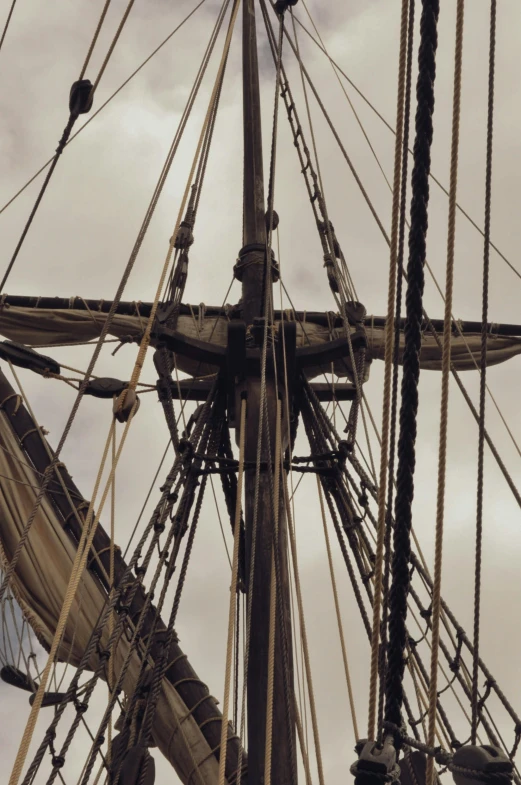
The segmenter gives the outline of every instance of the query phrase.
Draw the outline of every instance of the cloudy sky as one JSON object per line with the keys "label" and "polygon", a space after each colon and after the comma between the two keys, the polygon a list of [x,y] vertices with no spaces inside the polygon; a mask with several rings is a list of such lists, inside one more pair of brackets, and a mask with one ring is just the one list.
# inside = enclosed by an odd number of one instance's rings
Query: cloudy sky
{"label": "cloudy sky", "polygon": [[[218,2],[210,0],[65,151],[5,290],[14,294],[113,298],[218,12]],[[67,119],[68,92],[81,67],[103,2],[19,0],[0,57],[0,206],[6,202],[52,154]],[[242,180],[240,29],[235,31],[197,225],[185,301],[220,305],[232,278],[232,267],[241,244]],[[311,483],[297,493],[296,528],[326,780],[331,785],[345,781],[346,768],[353,760],[353,737],[317,499]],[[521,514],[491,456],[487,454],[484,529],[482,655],[516,709],[521,707],[521,687],[518,676],[521,533]],[[331,3],[309,0],[308,7],[331,55],[390,123],[394,124],[400,4],[397,0],[353,0]],[[509,260],[521,270],[519,204],[521,105],[519,32],[521,11],[515,0],[498,2],[493,184],[492,237]],[[178,623],[181,644],[214,695],[222,699],[229,569],[212,497],[203,512]],[[327,126],[312,101],[312,111],[328,207],[360,298],[370,314],[385,314],[388,249]],[[477,439],[477,428],[457,388],[451,385],[449,454],[443,593],[465,628],[471,628]],[[281,113],[275,206],[280,216],[280,262],[286,285],[297,308],[330,311],[334,306],[322,265],[321,251],[287,124]],[[466,10],[459,187],[458,200],[481,226],[483,218],[489,2],[472,0]],[[123,298],[151,301],[172,231],[218,63],[214,57],[160,202]],[[162,415],[153,394],[144,397],[117,474],[117,539],[124,547],[168,438]],[[327,59],[301,32],[302,56],[385,228],[390,229],[391,195]],[[94,105],[99,107],[194,6],[194,0],[137,0],[97,93]],[[422,373],[414,526],[430,565],[434,533],[440,376]],[[85,398],[62,457],[87,499],[90,495],[110,420],[109,405]],[[441,4],[432,170],[445,185],[448,181],[455,10],[455,2]],[[460,319],[480,319],[482,238],[459,214],[457,228],[454,315]],[[359,725],[366,726],[368,646],[338,553],[335,557]],[[38,418],[55,446],[74,400],[72,389],[27,374],[20,374]],[[29,710],[26,696],[2,685],[0,689],[0,785],[6,784]],[[494,252],[491,258],[490,319],[521,324],[518,278]],[[488,383],[516,439],[521,439],[518,407],[521,359],[489,370]],[[446,252],[447,199],[432,186],[427,258],[443,287]],[[41,182],[41,177],[0,215],[2,269],[7,265]],[[394,141],[390,132],[351,88],[345,85],[388,176],[392,173]],[[259,20],[265,162],[267,169],[275,77]],[[488,428],[516,483],[520,477],[520,456],[491,404],[487,403]],[[114,0],[86,76],[94,79],[127,2]],[[96,372],[128,379],[137,348],[125,346],[114,358],[105,350]],[[382,368],[374,364],[365,392],[379,424],[381,416]],[[53,350],[56,360],[85,369],[89,348]],[[431,279],[426,280],[425,305],[430,316],[442,317],[443,303]],[[301,117],[304,113],[298,70],[289,51],[285,59]],[[76,745],[65,782],[77,782],[86,739]],[[498,711],[498,725],[512,743],[512,724]],[[477,402],[478,376],[469,372],[464,379]],[[158,759],[158,781],[165,781],[170,769]],[[155,381],[149,357],[142,380]],[[237,302],[241,293],[236,283],[227,301]],[[0,25],[11,2],[0,6]],[[305,22],[305,9],[299,3],[296,14]],[[42,717],[35,735],[46,726],[49,717]],[[95,708],[106,699],[102,687]]]}

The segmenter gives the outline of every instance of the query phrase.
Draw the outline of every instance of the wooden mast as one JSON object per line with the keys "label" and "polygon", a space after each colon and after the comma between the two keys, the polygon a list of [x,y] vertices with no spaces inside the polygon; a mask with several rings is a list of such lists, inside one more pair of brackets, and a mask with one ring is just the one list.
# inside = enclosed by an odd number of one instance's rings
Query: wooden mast
{"label": "wooden mast", "polygon": [[[274,464],[276,402],[278,393],[272,371],[273,362],[268,355],[266,387],[267,409],[270,437],[269,448],[264,437],[261,459],[263,466],[257,479],[254,467],[257,455],[261,393],[260,377],[250,375],[246,378],[247,412],[245,459],[251,463],[245,474],[246,574],[250,574],[253,534],[255,489],[258,482],[258,505],[255,540],[255,558],[253,585],[246,588],[252,593],[251,631],[247,680],[248,740],[248,780],[253,785],[262,785],[265,779],[266,717],[271,563],[273,536],[273,502],[267,464]],[[243,0],[243,68],[244,146],[243,246],[235,274],[242,282],[241,317],[247,327],[264,314],[265,287],[272,289],[271,264],[266,275],[266,232],[259,83],[255,15],[255,0]],[[272,749],[272,783],[279,785],[296,785],[294,774],[296,770],[293,678],[289,587],[286,554],[285,517],[281,514],[279,524],[280,535],[278,545],[281,583],[278,587],[281,596],[284,619],[282,628],[279,613],[276,633]],[[286,670],[283,661],[282,637],[283,628],[288,661]],[[288,700],[291,707],[289,721],[286,707]]]}

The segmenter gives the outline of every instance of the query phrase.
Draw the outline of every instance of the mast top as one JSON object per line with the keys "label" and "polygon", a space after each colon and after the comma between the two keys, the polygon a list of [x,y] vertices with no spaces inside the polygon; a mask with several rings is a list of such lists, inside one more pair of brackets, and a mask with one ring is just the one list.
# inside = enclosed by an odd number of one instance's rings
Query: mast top
{"label": "mast top", "polygon": [[243,209],[243,245],[265,244],[266,240],[264,187],[259,79],[255,11],[255,0],[243,0],[243,124],[244,158]]}

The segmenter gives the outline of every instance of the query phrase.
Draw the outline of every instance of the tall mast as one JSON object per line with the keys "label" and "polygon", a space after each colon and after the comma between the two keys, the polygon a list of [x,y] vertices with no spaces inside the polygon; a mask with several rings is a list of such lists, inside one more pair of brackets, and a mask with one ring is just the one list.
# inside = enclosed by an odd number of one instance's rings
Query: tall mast
{"label": "tall mast", "polygon": [[[246,573],[249,577],[253,544],[256,491],[258,496],[255,539],[255,560],[253,583],[247,586],[248,597],[251,591],[251,629],[248,662],[247,688],[248,730],[248,782],[252,785],[262,785],[265,779],[266,730],[271,569],[274,527],[272,487],[268,473],[268,465],[274,466],[275,429],[278,392],[272,371],[272,362],[268,356],[266,383],[267,415],[270,439],[262,439],[261,469],[258,477],[255,468],[260,427],[261,382],[258,374],[248,374],[246,379],[247,415],[245,442],[245,458],[247,465],[245,481]],[[244,149],[243,246],[235,274],[242,282],[241,316],[247,327],[264,314],[264,300],[267,286],[270,296],[272,287],[271,263],[266,265],[266,234],[259,79],[255,17],[255,0],[243,0],[243,61]],[[277,785],[296,785],[294,774],[296,770],[293,673],[292,660],[290,602],[286,544],[285,516],[281,511],[279,518],[278,559],[281,583],[277,586],[284,617],[282,624],[278,612],[276,624],[271,781]],[[285,640],[286,658],[283,651],[283,636]],[[284,508],[278,500],[279,511]],[[283,422],[283,433],[288,431]]]}

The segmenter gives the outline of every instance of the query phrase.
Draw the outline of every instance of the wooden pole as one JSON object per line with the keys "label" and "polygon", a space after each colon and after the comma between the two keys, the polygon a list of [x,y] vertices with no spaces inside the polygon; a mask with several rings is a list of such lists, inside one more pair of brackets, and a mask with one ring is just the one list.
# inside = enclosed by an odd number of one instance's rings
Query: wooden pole
{"label": "wooden pole", "polygon": [[[261,458],[263,465],[258,477],[255,468],[248,468],[245,475],[245,517],[246,573],[249,580],[254,539],[254,520],[256,516],[255,555],[252,584],[248,581],[248,596],[251,601],[251,628],[248,659],[247,690],[248,725],[248,771],[250,784],[261,785],[265,779],[266,722],[271,567],[274,526],[272,488],[267,466],[274,465],[276,403],[278,392],[272,373],[272,361],[268,360],[266,386],[267,416],[270,439],[263,438]],[[272,287],[271,264],[266,273],[266,234],[259,83],[255,18],[255,0],[243,0],[243,71],[244,139],[243,249],[240,255],[243,265],[239,275],[242,282],[241,317],[249,327],[255,319],[264,315],[265,287]],[[293,775],[296,771],[294,702],[289,584],[285,542],[285,518],[281,514],[279,521],[278,557],[281,581],[278,587],[282,599],[283,617],[278,614],[276,630],[271,781],[277,785],[296,785]],[[246,379],[247,409],[245,460],[255,465],[260,428],[261,394],[261,380],[259,376],[250,376]],[[282,646],[284,634],[288,663],[284,669]],[[255,517],[255,501],[256,489],[258,493],[257,511]],[[287,700],[290,704],[289,719],[286,708]]]}

